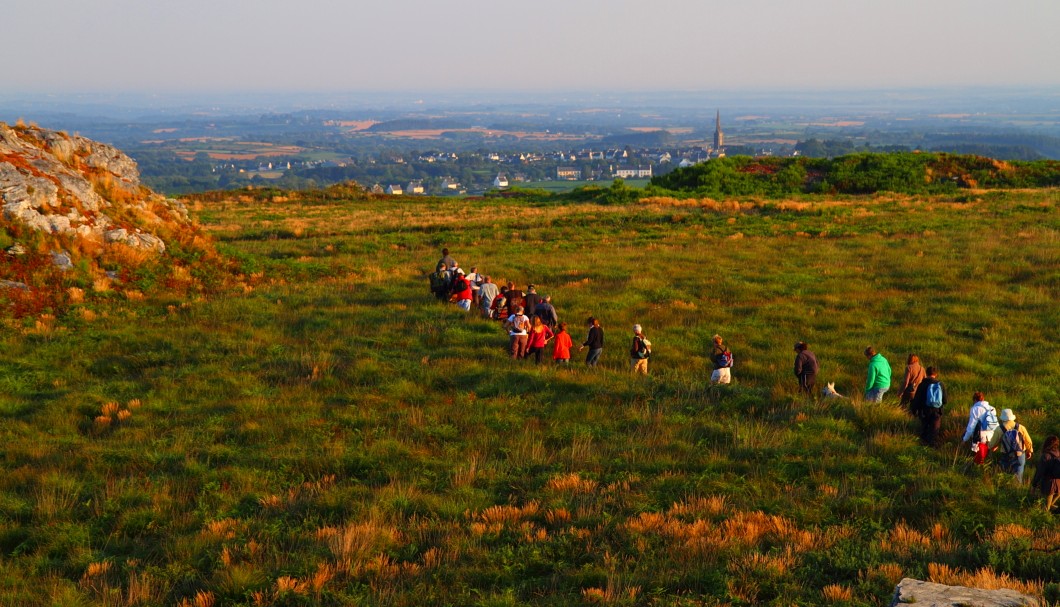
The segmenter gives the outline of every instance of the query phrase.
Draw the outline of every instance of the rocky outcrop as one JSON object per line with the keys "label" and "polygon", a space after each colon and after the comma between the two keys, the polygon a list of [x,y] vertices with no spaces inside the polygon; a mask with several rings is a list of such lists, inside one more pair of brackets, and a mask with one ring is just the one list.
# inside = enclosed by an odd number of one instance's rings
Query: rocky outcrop
{"label": "rocky outcrop", "polygon": [[161,228],[189,222],[187,211],[180,203],[155,194],[142,185],[136,162],[115,148],[78,136],[26,126],[11,126],[0,122],[0,203],[5,221],[63,239],[87,238],[103,243],[120,243],[135,248],[163,253],[166,247]]}
{"label": "rocky outcrop", "polygon": [[896,607],[907,604],[914,604],[925,607],[1037,607],[1041,605],[1041,601],[1035,597],[1023,594],[1013,590],[1004,589],[990,590],[938,584],[905,578],[898,584],[890,607]]}

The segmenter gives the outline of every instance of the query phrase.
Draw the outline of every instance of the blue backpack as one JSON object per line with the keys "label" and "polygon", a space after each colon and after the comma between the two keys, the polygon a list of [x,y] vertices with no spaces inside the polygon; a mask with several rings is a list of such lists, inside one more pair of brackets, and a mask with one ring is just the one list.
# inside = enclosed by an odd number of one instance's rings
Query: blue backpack
{"label": "blue backpack", "polygon": [[941,409],[943,405],[943,390],[941,384],[937,382],[928,385],[927,387],[925,403],[928,408]]}
{"label": "blue backpack", "polygon": [[1004,455],[1008,458],[1015,458],[1024,451],[1024,447],[1023,440],[1019,432],[1020,426],[1016,423],[1013,428],[1004,432],[1001,439]]}

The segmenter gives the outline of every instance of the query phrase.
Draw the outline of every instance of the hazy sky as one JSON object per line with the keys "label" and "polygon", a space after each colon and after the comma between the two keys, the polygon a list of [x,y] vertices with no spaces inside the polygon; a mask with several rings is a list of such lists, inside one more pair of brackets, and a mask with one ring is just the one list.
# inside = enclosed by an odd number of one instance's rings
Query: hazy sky
{"label": "hazy sky", "polygon": [[492,90],[704,90],[758,88],[884,88],[963,85],[1060,85],[1060,0],[528,0],[191,0],[7,0],[4,7],[2,92],[140,91],[157,92]]}

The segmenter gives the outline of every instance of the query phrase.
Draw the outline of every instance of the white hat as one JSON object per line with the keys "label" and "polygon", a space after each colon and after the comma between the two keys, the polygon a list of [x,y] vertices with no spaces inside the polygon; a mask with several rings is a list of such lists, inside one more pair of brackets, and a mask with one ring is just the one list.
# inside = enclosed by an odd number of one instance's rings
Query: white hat
{"label": "white hat", "polygon": [[638,333],[642,332],[642,328],[640,324],[637,324],[633,325],[633,332]]}
{"label": "white hat", "polygon": [[1011,409],[1003,409],[1000,416],[1000,420],[1004,422],[1009,421],[1015,421],[1016,417]]}

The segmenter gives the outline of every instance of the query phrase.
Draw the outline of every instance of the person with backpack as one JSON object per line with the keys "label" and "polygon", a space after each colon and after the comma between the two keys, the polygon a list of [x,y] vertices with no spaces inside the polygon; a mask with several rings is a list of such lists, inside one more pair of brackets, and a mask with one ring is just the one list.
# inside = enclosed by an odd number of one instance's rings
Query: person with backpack
{"label": "person with backpack", "polygon": [[923,444],[932,447],[938,446],[938,437],[947,397],[945,387],[938,379],[938,371],[934,366],[929,366],[926,371],[926,378],[918,384],[916,391],[910,404],[912,413],[921,420],[921,432],[920,437]]}
{"label": "person with backpack", "polygon": [[513,314],[508,317],[506,324],[509,332],[510,342],[510,354],[512,359],[520,359],[525,358],[527,352],[528,340],[528,335],[530,327],[530,321],[528,317],[524,315],[522,306],[515,306]]}
{"label": "person with backpack", "polygon": [[975,453],[975,464],[984,464],[989,450],[989,446],[993,439],[995,431],[999,426],[996,410],[985,399],[984,393],[977,391],[973,395],[973,403],[969,412],[969,420],[962,440],[962,444],[973,440],[972,449]]}
{"label": "person with backpack", "polygon": [[729,384],[731,381],[731,369],[733,362],[733,357],[731,351],[723,343],[723,339],[720,335],[716,334],[712,337],[713,345],[711,357],[714,368],[711,377],[711,384]]}
{"label": "person with backpack", "polygon": [[799,392],[812,397],[814,396],[815,379],[819,369],[819,365],[814,353],[808,349],[808,345],[804,341],[795,342],[794,350],[797,354],[794,363],[794,373],[799,382]]}
{"label": "person with backpack", "polygon": [[867,377],[864,395],[864,401],[878,403],[882,402],[883,395],[889,390],[891,381],[891,368],[888,361],[872,347],[868,346],[863,353],[868,360]]}
{"label": "person with backpack", "polygon": [[444,263],[439,262],[436,267],[436,271],[429,276],[431,291],[439,301],[447,302],[449,298],[451,284],[450,281],[450,276]]}
{"label": "person with backpack", "polygon": [[998,447],[1000,451],[999,463],[1002,470],[1014,474],[1019,482],[1022,483],[1023,474],[1027,460],[1033,456],[1033,444],[1028,432],[1025,427],[1016,422],[1016,417],[1011,409],[1003,409],[1000,416],[1002,430]]}
{"label": "person with backpack", "polygon": [[459,308],[465,311],[470,311],[473,298],[473,293],[470,281],[466,278],[463,270],[458,268],[455,272],[451,288],[453,296]]}
{"label": "person with backpack", "polygon": [[630,350],[631,362],[631,373],[648,375],[648,360],[651,355],[651,342],[644,335],[641,325],[635,324],[633,328],[634,335]]}

